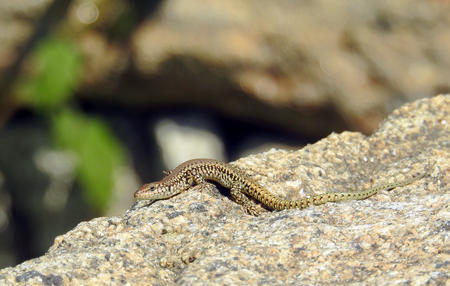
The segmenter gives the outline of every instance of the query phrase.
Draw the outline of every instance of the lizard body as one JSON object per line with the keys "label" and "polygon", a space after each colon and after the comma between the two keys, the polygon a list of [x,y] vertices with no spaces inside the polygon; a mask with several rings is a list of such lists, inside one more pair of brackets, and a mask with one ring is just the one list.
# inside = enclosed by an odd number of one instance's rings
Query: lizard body
{"label": "lizard body", "polygon": [[400,182],[385,184],[357,192],[340,192],[320,194],[302,198],[297,200],[289,200],[283,199],[275,195],[254,181],[246,175],[237,167],[217,160],[207,159],[194,159],[183,163],[167,174],[161,181],[145,184],[135,192],[134,197],[138,200],[153,200],[166,199],[176,195],[198,184],[203,184],[208,181],[212,181],[218,183],[226,188],[230,189],[230,193],[233,200],[244,207],[249,214],[258,215],[260,211],[256,207],[249,197],[253,198],[269,209],[274,210],[293,209],[297,208],[302,209],[312,205],[320,205],[329,202],[335,202],[347,200],[361,200],[369,197],[384,189],[390,189],[397,187],[406,185],[418,179],[418,175]]}

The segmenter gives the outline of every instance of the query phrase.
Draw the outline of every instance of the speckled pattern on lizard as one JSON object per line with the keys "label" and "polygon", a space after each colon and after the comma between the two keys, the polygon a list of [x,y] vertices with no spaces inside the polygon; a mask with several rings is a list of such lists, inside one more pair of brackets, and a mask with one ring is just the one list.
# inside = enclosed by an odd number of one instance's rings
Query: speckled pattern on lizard
{"label": "speckled pattern on lizard", "polygon": [[257,216],[261,212],[250,198],[260,202],[264,206],[270,210],[301,209],[314,205],[320,205],[329,202],[336,202],[348,200],[362,200],[372,196],[381,190],[393,188],[409,184],[425,175],[425,173],[413,175],[411,178],[401,181],[385,184],[378,185],[361,191],[353,192],[330,192],[306,197],[296,200],[288,200],[280,198],[269,191],[253,180],[237,167],[217,160],[207,159],[192,159],[181,164],[172,171],[166,172],[167,176],[161,180],[153,183],[145,184],[135,192],[134,197],[138,200],[157,200],[170,198],[198,184],[204,184],[208,181],[215,182],[229,189],[232,199],[237,203],[243,206],[249,214]]}

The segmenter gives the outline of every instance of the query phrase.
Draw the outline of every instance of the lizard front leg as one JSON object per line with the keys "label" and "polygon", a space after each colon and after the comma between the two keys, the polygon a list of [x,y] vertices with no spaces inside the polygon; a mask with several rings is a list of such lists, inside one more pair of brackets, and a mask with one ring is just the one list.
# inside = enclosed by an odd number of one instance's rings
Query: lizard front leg
{"label": "lizard front leg", "polygon": [[201,176],[198,173],[190,171],[187,171],[186,174],[186,180],[187,182],[191,187],[197,185],[202,185],[207,184],[207,181]]}

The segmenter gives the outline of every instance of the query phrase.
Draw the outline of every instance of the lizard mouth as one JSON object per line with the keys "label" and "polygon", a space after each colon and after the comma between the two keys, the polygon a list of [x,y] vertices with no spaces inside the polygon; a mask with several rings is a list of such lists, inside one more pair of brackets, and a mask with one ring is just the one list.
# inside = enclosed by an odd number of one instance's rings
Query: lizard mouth
{"label": "lizard mouth", "polygon": [[134,198],[137,200],[153,200],[166,199],[171,197],[177,194],[177,192],[174,192],[175,188],[168,187],[162,184],[154,183],[149,183],[141,186],[134,194]]}
{"label": "lizard mouth", "polygon": [[150,184],[152,183],[148,184],[145,184],[140,187],[134,194],[134,198],[138,200],[152,199],[151,193],[155,188],[154,184]]}

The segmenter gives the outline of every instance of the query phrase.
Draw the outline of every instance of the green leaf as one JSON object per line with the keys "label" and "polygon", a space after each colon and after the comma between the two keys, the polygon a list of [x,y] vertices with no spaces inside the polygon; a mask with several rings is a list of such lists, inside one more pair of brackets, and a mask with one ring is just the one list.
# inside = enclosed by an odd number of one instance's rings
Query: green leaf
{"label": "green leaf", "polygon": [[81,59],[80,55],[71,42],[53,37],[44,40],[38,45],[32,56],[32,64],[34,71],[32,75],[21,83],[20,90],[20,94],[23,99],[39,110],[46,110],[61,106],[65,102],[72,96],[74,88],[76,87],[81,69]]}
{"label": "green leaf", "polygon": [[100,212],[105,210],[111,197],[111,193],[113,186],[113,177],[114,173],[122,164],[124,160],[124,154],[122,146],[115,138],[108,126],[99,120],[87,117],[82,114],[67,110],[61,112],[53,118],[53,133],[56,143],[60,146],[73,152],[78,157],[78,174],[84,197],[90,205]]}

